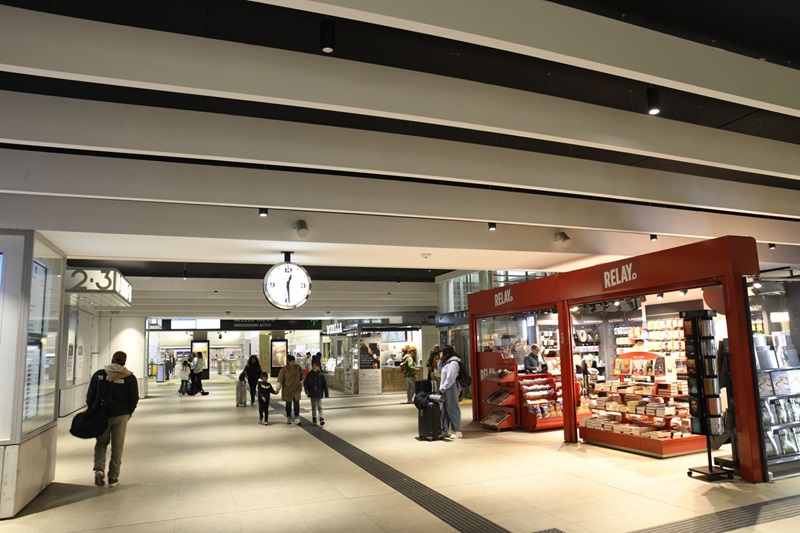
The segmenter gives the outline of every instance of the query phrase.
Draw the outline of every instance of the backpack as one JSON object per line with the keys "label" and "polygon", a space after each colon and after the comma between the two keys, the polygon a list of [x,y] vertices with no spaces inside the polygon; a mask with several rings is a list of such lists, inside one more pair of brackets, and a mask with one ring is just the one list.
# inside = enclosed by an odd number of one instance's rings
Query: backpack
{"label": "backpack", "polygon": [[459,363],[459,373],[457,379],[458,383],[460,384],[462,388],[466,387],[470,387],[472,384],[472,380],[465,368],[465,365]]}

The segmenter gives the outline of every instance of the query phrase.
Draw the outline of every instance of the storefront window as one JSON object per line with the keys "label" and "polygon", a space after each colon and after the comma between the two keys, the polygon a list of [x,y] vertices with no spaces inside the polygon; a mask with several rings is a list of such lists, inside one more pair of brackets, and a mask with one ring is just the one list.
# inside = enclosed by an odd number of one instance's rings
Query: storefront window
{"label": "storefront window", "polygon": [[56,386],[58,367],[59,337],[59,325],[62,288],[63,258],[37,237],[34,244],[34,260],[31,266],[30,301],[25,360],[22,423],[22,437],[55,420]]}
{"label": "storefront window", "polygon": [[800,286],[791,276],[772,276],[768,278],[755,278],[747,280],[751,325],[757,377],[757,392],[759,400],[762,434],[768,473],[773,478],[800,473],[800,359],[793,339],[798,338],[800,325],[796,312],[800,303]]}

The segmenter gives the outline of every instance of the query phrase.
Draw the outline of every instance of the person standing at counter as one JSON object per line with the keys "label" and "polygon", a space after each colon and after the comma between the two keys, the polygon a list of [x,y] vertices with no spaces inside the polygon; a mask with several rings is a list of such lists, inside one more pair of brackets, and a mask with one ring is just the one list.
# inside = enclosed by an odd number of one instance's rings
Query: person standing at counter
{"label": "person standing at counter", "polygon": [[[461,366],[461,360],[455,352],[454,348],[447,344],[442,351],[441,384],[439,391],[444,397],[444,403],[442,413],[442,437],[460,438],[463,436],[460,430],[461,426],[461,413],[459,405],[459,400],[462,388],[458,378]],[[452,430],[452,435],[448,432]]]}
{"label": "person standing at counter", "polygon": [[409,347],[406,351],[405,355],[400,367],[406,378],[407,384],[407,404],[412,404],[415,393],[416,373],[417,370],[416,363],[416,357],[417,353],[415,347]]}
{"label": "person standing at counter", "polygon": [[542,372],[542,367],[546,366],[543,358],[540,354],[541,349],[538,344],[531,344],[531,351],[524,359],[524,364],[525,372],[530,374]]}

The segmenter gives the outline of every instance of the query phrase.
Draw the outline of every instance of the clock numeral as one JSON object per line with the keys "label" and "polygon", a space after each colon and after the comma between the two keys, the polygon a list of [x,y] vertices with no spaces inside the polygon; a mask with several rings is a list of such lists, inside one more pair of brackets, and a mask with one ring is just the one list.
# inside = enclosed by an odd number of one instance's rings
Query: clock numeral
{"label": "clock numeral", "polygon": [[305,289],[307,287],[306,283],[301,283],[300,286],[300,288]]}
{"label": "clock numeral", "polygon": [[288,298],[289,297],[285,298],[285,303],[288,304],[290,303],[290,299]]}
{"label": "clock numeral", "polygon": [[269,287],[275,287],[275,283],[273,282],[269,282]]}
{"label": "clock numeral", "polygon": [[284,267],[284,271],[287,273],[289,273],[293,272],[293,268],[291,267]]}

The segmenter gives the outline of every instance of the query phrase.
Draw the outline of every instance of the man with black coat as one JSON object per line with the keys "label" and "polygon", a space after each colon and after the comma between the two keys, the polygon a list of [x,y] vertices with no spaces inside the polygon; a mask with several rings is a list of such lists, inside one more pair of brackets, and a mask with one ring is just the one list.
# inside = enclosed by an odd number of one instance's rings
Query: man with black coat
{"label": "man with black coat", "polygon": [[111,442],[111,457],[108,467],[108,487],[114,487],[118,485],[127,424],[138,404],[138,382],[132,372],[125,367],[127,356],[125,352],[118,351],[113,354],[111,363],[104,368],[95,372],[91,379],[87,395],[87,405],[94,405],[98,394],[102,394],[101,399],[108,413],[109,419],[109,426],[96,440],[94,451],[94,466],[95,484],[102,487],[105,483],[105,468],[107,447]]}

